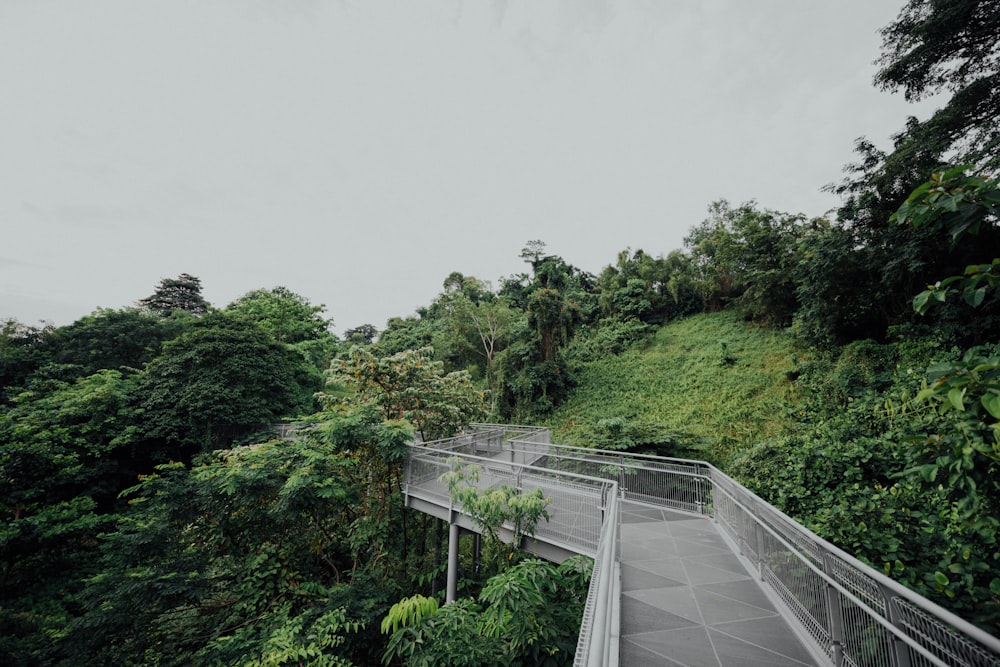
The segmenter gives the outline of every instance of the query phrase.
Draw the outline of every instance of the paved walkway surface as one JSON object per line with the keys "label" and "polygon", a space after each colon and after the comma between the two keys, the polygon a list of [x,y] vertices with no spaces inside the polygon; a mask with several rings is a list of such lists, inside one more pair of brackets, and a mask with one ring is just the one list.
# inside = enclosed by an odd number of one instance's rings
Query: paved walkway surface
{"label": "paved walkway surface", "polygon": [[700,667],[797,667],[818,665],[759,586],[757,579],[749,572],[710,519],[634,503],[625,502],[622,509],[621,540],[622,583],[620,664],[624,667],[669,666]]}

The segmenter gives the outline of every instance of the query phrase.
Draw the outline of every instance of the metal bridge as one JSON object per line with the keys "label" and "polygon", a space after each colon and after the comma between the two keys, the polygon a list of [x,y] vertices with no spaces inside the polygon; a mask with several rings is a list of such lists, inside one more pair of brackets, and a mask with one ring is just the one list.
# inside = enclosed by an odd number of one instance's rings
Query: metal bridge
{"label": "metal bridge", "polygon": [[450,522],[448,601],[455,599],[460,530],[477,531],[475,523],[454,504],[440,475],[459,466],[478,466],[480,487],[508,484],[527,492],[538,488],[550,500],[548,521],[542,521],[521,547],[555,562],[579,553],[594,558],[594,566],[574,665],[678,666],[823,665],[862,667],[1000,667],[1000,640],[916,594],[805,529],[706,462],[592,450],[551,444],[548,429],[499,425],[478,425],[456,438],[412,445],[406,469],[405,493],[407,505]]}

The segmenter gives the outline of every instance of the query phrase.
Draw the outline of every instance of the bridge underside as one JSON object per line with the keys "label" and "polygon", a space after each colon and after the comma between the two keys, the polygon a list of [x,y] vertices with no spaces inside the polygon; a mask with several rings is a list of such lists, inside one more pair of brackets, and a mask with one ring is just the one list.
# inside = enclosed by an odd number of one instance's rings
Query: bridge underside
{"label": "bridge underside", "polygon": [[[479,533],[480,529],[469,516],[434,501],[425,499],[409,492],[405,497],[406,506],[457,526],[462,529],[474,533]],[[521,545],[522,549],[539,557],[552,562],[559,563],[575,555],[581,555],[594,556],[593,550],[580,546],[573,546],[531,538],[524,538]],[[509,543],[513,538],[513,533],[505,528],[501,528],[498,532],[501,538]]]}
{"label": "bridge underside", "polygon": [[[738,556],[715,522],[708,517],[626,500],[621,509],[621,594],[620,601],[620,664],[638,667],[666,665],[676,667],[733,667],[747,665],[799,667],[823,664],[816,645],[798,633],[760,583],[749,562]],[[405,505],[475,534],[480,531],[470,517],[442,504],[440,498],[424,498],[408,492]],[[525,538],[522,549],[555,563],[577,554],[594,555],[587,548]],[[512,534],[504,529],[501,538],[510,541]]]}

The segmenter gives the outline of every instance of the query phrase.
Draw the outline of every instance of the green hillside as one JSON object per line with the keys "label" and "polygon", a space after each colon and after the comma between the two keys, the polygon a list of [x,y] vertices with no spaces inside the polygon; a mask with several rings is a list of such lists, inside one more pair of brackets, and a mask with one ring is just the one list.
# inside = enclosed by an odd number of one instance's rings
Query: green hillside
{"label": "green hillside", "polygon": [[632,423],[657,424],[673,432],[684,434],[708,443],[707,457],[722,462],[728,454],[760,441],[789,434],[795,425],[784,406],[796,401],[796,388],[788,375],[809,352],[786,331],[763,328],[743,321],[735,312],[704,313],[663,325],[646,343],[619,354],[581,364],[577,374],[578,385],[563,404],[554,411],[548,423],[557,442],[587,446],[598,420],[618,417]]}

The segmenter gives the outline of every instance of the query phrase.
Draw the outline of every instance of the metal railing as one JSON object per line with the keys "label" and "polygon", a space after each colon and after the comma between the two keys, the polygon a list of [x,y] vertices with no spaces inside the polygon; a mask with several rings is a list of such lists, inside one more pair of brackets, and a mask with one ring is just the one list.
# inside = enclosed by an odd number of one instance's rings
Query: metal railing
{"label": "metal railing", "polygon": [[620,503],[618,493],[614,493],[608,500],[605,516],[584,609],[573,667],[603,667],[619,664],[619,624],[616,610],[619,604],[621,588],[620,577]]}
{"label": "metal railing", "polygon": [[543,444],[522,440],[509,440],[507,444],[515,460],[530,459],[534,464],[558,470],[608,479],[618,482],[622,498],[707,515],[711,515],[712,482],[710,465],[701,461],[597,451],[577,447]]}
{"label": "metal railing", "polygon": [[712,476],[716,520],[758,570],[762,580],[776,593],[806,632],[824,649],[833,665],[909,667],[983,667],[1000,665],[1000,640],[919,595],[819,537],[714,468]]}
{"label": "metal railing", "polygon": [[[470,434],[451,439],[414,447],[406,480],[422,493],[434,492],[443,503],[451,500],[438,477],[452,467],[446,459],[457,454],[484,467],[491,480],[514,480],[520,489],[540,488],[554,499],[551,514],[560,520],[536,527],[536,537],[560,541],[596,558],[577,650],[576,666],[617,663],[617,624],[612,618],[617,605],[619,555],[618,497],[712,516],[802,630],[836,667],[1000,667],[1000,640],[913,592],[812,533],[706,462],[594,450],[550,444],[547,429],[478,424]],[[599,479],[613,485],[612,497],[593,495]],[[582,507],[587,501],[601,506],[600,516]],[[588,516],[585,522],[565,521],[573,515]],[[567,478],[590,481],[565,483]]]}
{"label": "metal railing", "polygon": [[[596,476],[624,474],[621,490],[624,497],[711,515],[757,570],[762,581],[781,600],[806,634],[823,650],[834,666],[869,667],[996,667],[1000,666],[1000,640],[894,581],[809,531],[710,464],[698,461],[619,453],[593,452],[582,448],[548,445],[547,457],[537,457],[538,462],[555,461],[559,467],[578,460],[600,464],[600,468],[577,466]],[[663,471],[701,481],[684,485],[672,480]],[[509,446],[516,449],[521,445],[513,441]],[[667,495],[657,502],[654,495]],[[701,485],[708,483],[708,493]]]}
{"label": "metal railing", "polygon": [[598,553],[608,499],[617,496],[616,484],[608,480],[569,473],[558,473],[548,469],[528,466],[461,452],[454,448],[437,448],[437,441],[412,446],[405,477],[406,493],[461,512],[461,507],[455,505],[442,475],[459,467],[476,466],[478,479],[475,483],[479,489],[490,489],[509,484],[520,492],[534,492],[537,488],[549,502],[546,509],[550,519],[538,523],[534,530],[533,539],[593,557]]}

